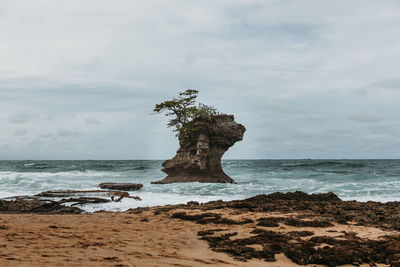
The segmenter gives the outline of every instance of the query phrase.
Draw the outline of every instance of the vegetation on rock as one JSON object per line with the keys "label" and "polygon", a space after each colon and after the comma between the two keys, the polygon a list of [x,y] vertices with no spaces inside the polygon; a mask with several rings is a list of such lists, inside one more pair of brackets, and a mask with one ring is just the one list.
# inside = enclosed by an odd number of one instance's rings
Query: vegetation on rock
{"label": "vegetation on rock", "polygon": [[211,120],[213,116],[218,114],[215,108],[201,103],[196,103],[196,99],[199,91],[192,89],[187,89],[186,91],[180,92],[178,98],[173,98],[172,100],[168,100],[156,105],[153,111],[157,113],[161,113],[166,111],[166,116],[173,116],[173,118],[169,120],[168,127],[173,127],[175,132],[182,133],[194,131],[192,124],[191,124],[194,120],[201,119]]}

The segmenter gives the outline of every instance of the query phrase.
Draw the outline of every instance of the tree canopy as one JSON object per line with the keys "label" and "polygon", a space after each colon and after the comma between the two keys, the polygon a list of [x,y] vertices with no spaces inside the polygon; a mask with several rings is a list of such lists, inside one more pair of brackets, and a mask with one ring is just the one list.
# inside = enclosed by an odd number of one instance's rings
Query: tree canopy
{"label": "tree canopy", "polygon": [[199,91],[192,89],[187,89],[186,91],[180,92],[178,97],[163,102],[155,105],[154,112],[159,113],[166,111],[166,116],[174,116],[169,121],[167,125],[169,127],[173,127],[174,131],[181,132],[190,128],[188,127],[193,120],[201,118],[211,120],[212,116],[217,114],[216,108],[200,103],[196,103],[196,99]]}

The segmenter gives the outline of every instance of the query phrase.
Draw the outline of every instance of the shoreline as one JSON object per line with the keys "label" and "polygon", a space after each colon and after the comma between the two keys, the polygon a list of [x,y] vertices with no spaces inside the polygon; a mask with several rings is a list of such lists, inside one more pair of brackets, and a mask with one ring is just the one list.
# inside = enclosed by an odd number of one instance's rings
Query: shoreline
{"label": "shoreline", "polygon": [[254,196],[245,200],[227,201],[213,201],[202,204],[193,201],[186,204],[138,208],[122,212],[99,212],[76,215],[70,214],[10,214],[0,213],[0,264],[7,266],[28,266],[32,263],[43,266],[65,265],[104,266],[278,266],[297,266],[301,264],[336,266],[350,264],[358,264],[362,266],[383,266],[400,264],[400,224],[398,219],[400,215],[400,202],[391,203],[342,201],[332,193],[310,195],[300,192]]}

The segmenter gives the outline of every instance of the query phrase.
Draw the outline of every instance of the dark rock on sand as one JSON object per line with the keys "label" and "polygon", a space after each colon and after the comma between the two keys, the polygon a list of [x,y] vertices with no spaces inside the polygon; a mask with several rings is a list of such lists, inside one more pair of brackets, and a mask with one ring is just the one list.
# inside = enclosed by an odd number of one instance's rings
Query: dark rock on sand
{"label": "dark rock on sand", "polygon": [[330,222],[326,220],[321,219],[313,220],[302,220],[297,218],[287,217],[288,218],[282,217],[268,217],[266,218],[260,218],[258,219],[259,223],[257,224],[258,226],[271,227],[278,227],[280,222],[281,223],[291,226],[304,227],[327,227],[332,226],[334,225]]}
{"label": "dark rock on sand", "polygon": [[207,229],[209,230],[201,231],[198,232],[198,236],[201,236],[212,235],[216,232],[222,231],[226,231],[230,229]]}
{"label": "dark rock on sand", "polygon": [[135,191],[141,189],[143,186],[143,184],[129,183],[101,183],[100,185],[99,183],[99,187],[103,189],[121,190],[124,191]]}
{"label": "dark rock on sand", "polygon": [[304,227],[326,227],[333,226],[333,224],[331,222],[324,220],[319,219],[315,220],[303,220],[295,218],[286,218],[288,219],[284,220],[284,224],[291,226]]}
{"label": "dark rock on sand", "polygon": [[219,224],[236,225],[240,225],[250,223],[254,222],[250,219],[247,219],[239,221],[223,218],[218,214],[216,213],[212,213],[208,212],[196,215],[187,215],[186,212],[177,212],[172,215],[172,218],[178,218],[184,220],[193,221],[199,224],[206,224],[210,223]]}
{"label": "dark rock on sand", "polygon": [[35,199],[29,199],[17,198],[14,200],[0,200],[0,213],[47,213],[51,214],[58,213],[75,213],[79,214],[83,212],[80,208],[74,207],[65,206],[60,203],[52,201],[47,201]]}
{"label": "dark rock on sand", "polygon": [[[308,195],[302,192],[276,193],[268,195],[259,195],[248,199],[225,202],[217,201],[196,205],[177,205],[178,212],[172,213],[172,218],[191,221],[202,224],[210,224],[210,228],[197,232],[201,239],[206,240],[212,250],[226,253],[239,260],[246,261],[254,258],[269,261],[275,261],[275,254],[284,254],[295,263],[303,265],[310,264],[323,264],[329,266],[335,266],[350,264],[356,266],[369,263],[371,267],[378,263],[399,266],[400,262],[400,234],[393,233],[375,238],[367,236],[361,237],[355,232],[349,231],[338,232],[330,228],[342,225],[363,226],[378,228],[387,231],[400,231],[400,202],[390,202],[386,203],[372,202],[342,201],[332,193]],[[263,214],[253,223],[245,224],[247,229],[252,228],[251,235],[247,237],[237,238],[238,225],[229,229],[229,214],[241,214],[241,222],[252,219],[257,214]],[[294,226],[299,230],[286,232],[279,230],[286,225]],[[325,234],[309,231],[310,227],[317,229],[326,228]],[[224,224],[224,229],[214,229],[216,224]],[[280,216],[266,216],[272,212],[279,212]],[[190,215],[181,210],[190,210]],[[332,237],[329,233],[335,233]]]}
{"label": "dark rock on sand", "polygon": [[222,114],[213,116],[210,121],[206,119],[198,119],[192,122],[192,127],[193,131],[182,132],[178,135],[180,148],[177,152],[176,156],[172,159],[164,162],[162,171],[168,175],[165,179],[152,183],[159,184],[182,182],[195,182],[218,183],[235,183],[234,180],[224,173],[221,166],[221,159],[224,153],[236,142],[242,140],[245,130],[244,126],[235,122],[233,115],[228,115]]}
{"label": "dark rock on sand", "polygon": [[279,217],[267,217],[265,218],[260,218],[258,219],[259,223],[257,225],[265,227],[278,227],[280,222],[284,221],[287,218]]}

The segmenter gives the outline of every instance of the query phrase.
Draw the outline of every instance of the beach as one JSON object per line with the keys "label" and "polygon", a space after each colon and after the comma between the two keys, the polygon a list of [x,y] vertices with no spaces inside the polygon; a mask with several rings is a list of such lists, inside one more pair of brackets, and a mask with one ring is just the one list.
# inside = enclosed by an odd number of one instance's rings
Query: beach
{"label": "beach", "polygon": [[305,0],[235,1],[187,1],[183,0],[147,1],[54,1],[48,0],[26,1],[1,0],[0,5],[0,108],[0,267],[148,266],[311,267],[359,266],[368,267],[400,267],[400,33],[400,1],[309,1]]}
{"label": "beach", "polygon": [[398,266],[400,258],[400,229],[397,221],[400,205],[396,202],[391,203],[342,201],[331,193],[326,194],[310,195],[300,192],[295,193],[262,195],[244,200],[226,202],[222,201],[215,201],[203,204],[192,202],[185,204],[130,209],[124,212],[100,212],[77,215],[73,214],[0,214],[0,266],[198,266],[290,266],[307,265],[336,266],[350,264],[364,266]]}
{"label": "beach", "polygon": [[[207,228],[192,223],[172,220],[163,215],[151,215],[148,211],[142,214],[112,213],[103,213],[80,215],[1,215],[1,241],[0,266],[7,266],[103,266],[200,266],[204,265],[215,266],[242,266],[243,262],[237,261],[225,254],[214,252],[209,249],[206,241],[198,240],[197,231]],[[250,262],[256,266],[265,266],[265,262],[258,260],[254,260]],[[148,221],[142,221],[145,217]]]}

